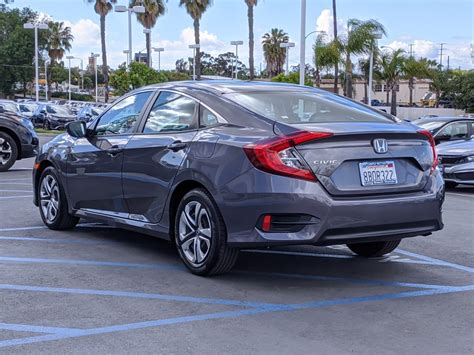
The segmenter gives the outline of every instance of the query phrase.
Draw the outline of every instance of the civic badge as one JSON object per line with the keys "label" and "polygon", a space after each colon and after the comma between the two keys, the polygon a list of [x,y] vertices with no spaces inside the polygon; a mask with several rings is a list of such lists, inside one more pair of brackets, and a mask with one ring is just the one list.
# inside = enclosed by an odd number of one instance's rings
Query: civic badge
{"label": "civic badge", "polygon": [[381,138],[377,138],[372,141],[372,144],[375,152],[379,154],[387,153],[388,151],[388,144],[386,139]]}

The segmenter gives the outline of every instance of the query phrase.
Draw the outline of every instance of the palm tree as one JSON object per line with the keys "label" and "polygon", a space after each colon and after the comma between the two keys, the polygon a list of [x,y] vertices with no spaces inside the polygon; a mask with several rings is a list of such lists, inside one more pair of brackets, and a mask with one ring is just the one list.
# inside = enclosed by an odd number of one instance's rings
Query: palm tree
{"label": "palm tree", "polygon": [[316,84],[318,87],[320,86],[321,70],[326,69],[328,70],[338,65],[340,61],[340,51],[335,41],[331,41],[330,43],[323,43],[323,36],[318,36],[315,43],[313,47],[314,53],[314,59],[316,71]]}
{"label": "palm tree", "polygon": [[[200,44],[200,33],[199,35],[200,27],[200,20],[203,14],[212,4],[212,0],[180,0],[179,7],[185,7],[187,12],[193,20],[194,32],[195,40],[195,44]],[[196,48],[195,64],[194,62],[196,73],[197,79],[199,80],[201,75],[200,54],[200,48]]]}
{"label": "palm tree", "polygon": [[[165,6],[162,0],[132,0],[131,6],[142,5],[146,8],[144,13],[137,13],[137,20],[141,23],[144,28],[151,30],[155,25],[157,21],[158,17],[163,15],[165,11]],[[146,34],[145,32],[146,39],[147,61],[148,64],[151,68],[151,35],[148,31]]]}
{"label": "palm tree", "polygon": [[[333,16],[333,27],[334,37],[334,41],[336,44],[338,40],[337,27],[337,17],[336,0],[332,0]],[[335,70],[334,71],[334,92],[337,93],[339,92],[338,83],[339,68],[338,61],[336,61],[334,65]]]}
{"label": "palm tree", "polygon": [[396,101],[397,91],[397,87],[401,78],[403,77],[404,71],[404,64],[406,60],[403,54],[405,52],[401,49],[399,49],[387,54],[387,53],[382,55],[380,61],[380,67],[378,72],[376,72],[379,78],[383,78],[385,80],[387,87],[387,91],[391,91],[391,114],[395,116],[396,114],[397,103]]}
{"label": "palm tree", "polygon": [[[69,52],[72,46],[71,43],[75,37],[71,33],[71,27],[64,26],[64,22],[54,22],[52,21],[48,23],[49,30],[46,46],[48,54],[50,58],[50,64],[51,68],[59,62],[63,57],[66,51]],[[48,78],[46,78],[48,86],[51,87],[51,69],[48,74]],[[46,96],[46,100],[48,99]]]}
{"label": "palm tree", "polygon": [[285,61],[286,57],[286,53],[285,49],[280,47],[280,43],[287,43],[289,39],[288,35],[282,30],[277,28],[273,28],[270,32],[263,35],[262,40],[264,55],[267,65],[267,72],[271,77],[280,74],[283,70],[283,65]]}
{"label": "palm tree", "polygon": [[108,13],[113,9],[113,5],[118,1],[116,0],[86,0],[90,3],[95,3],[94,8],[95,12],[100,16],[100,25],[101,39],[102,61],[102,71],[104,79],[105,91],[105,102],[108,102],[109,94],[109,90],[108,86],[109,80],[107,60],[106,46],[105,37],[105,20]]}
{"label": "palm tree", "polygon": [[373,20],[363,21],[356,19],[350,19],[348,22],[348,32],[347,37],[342,45],[342,48],[345,55],[345,80],[344,93],[347,97],[352,98],[353,91],[352,78],[353,66],[351,60],[351,55],[369,54],[376,41],[376,34],[378,33],[384,35],[386,34],[384,26],[377,21]]}
{"label": "palm tree", "polygon": [[258,0],[245,0],[248,9],[247,10],[248,21],[249,33],[249,60],[250,80],[253,80],[255,75],[254,60],[254,12],[254,8],[257,4]]}
{"label": "palm tree", "polygon": [[419,78],[423,77],[426,78],[430,75],[429,65],[428,61],[424,58],[417,60],[411,57],[405,61],[404,66],[404,73],[409,82],[409,107],[413,106],[413,94],[415,78]]}

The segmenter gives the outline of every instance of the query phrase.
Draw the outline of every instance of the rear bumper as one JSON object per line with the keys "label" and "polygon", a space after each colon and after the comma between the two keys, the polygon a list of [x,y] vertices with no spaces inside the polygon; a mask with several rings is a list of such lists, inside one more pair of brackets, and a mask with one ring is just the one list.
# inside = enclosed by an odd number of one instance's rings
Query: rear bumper
{"label": "rear bumper", "polygon": [[[249,247],[298,244],[329,245],[354,242],[390,240],[429,234],[443,228],[442,215],[442,204],[444,200],[444,185],[440,174],[437,170],[430,178],[424,190],[416,193],[337,199],[328,194],[321,184],[264,173],[254,169],[251,173],[247,172],[241,182],[240,178],[227,185],[218,202],[227,227],[229,245],[242,248]],[[290,214],[312,215],[316,223],[305,226],[297,232],[264,232],[257,228],[257,221],[265,214]],[[243,190],[250,191],[249,185],[254,191],[249,193]]]}

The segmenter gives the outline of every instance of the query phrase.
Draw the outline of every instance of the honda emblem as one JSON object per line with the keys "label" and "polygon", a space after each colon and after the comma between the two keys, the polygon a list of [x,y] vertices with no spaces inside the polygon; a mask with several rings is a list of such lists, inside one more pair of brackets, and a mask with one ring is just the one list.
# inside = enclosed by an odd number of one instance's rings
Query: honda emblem
{"label": "honda emblem", "polygon": [[388,144],[386,139],[380,138],[378,138],[373,140],[372,144],[375,152],[379,154],[383,154],[388,152]]}

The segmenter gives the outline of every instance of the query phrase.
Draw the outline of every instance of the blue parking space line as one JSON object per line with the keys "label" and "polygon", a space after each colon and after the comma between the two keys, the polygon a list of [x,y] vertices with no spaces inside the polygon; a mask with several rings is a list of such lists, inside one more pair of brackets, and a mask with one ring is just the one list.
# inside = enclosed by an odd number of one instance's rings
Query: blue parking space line
{"label": "blue parking space line", "polygon": [[436,289],[440,288],[451,287],[452,286],[415,283],[393,281],[373,280],[353,278],[344,277],[328,276],[301,274],[288,273],[266,272],[240,271],[235,271],[235,273],[247,274],[263,276],[268,277],[276,277],[293,278],[307,280],[330,281],[339,281],[351,283],[356,284],[376,286],[408,287],[413,288],[417,288]]}
{"label": "blue parking space line", "polygon": [[408,298],[451,293],[469,291],[474,290],[474,285],[469,285],[458,287],[449,287],[438,289],[416,291],[384,294],[379,295],[348,298],[343,298],[331,300],[310,302],[299,304],[277,305],[273,307],[246,309],[238,311],[230,311],[188,316],[184,316],[166,319],[110,326],[83,330],[66,334],[53,334],[24,338],[0,341],[0,348],[18,345],[22,345],[71,338],[102,334],[108,334],[116,332],[126,331],[156,327],[174,324],[180,324],[198,321],[229,318],[236,318],[249,315],[256,315],[262,313],[267,313],[287,311],[294,311],[308,309],[314,309],[339,305],[345,305]]}
{"label": "blue parking space line", "polygon": [[404,250],[397,250],[397,252],[403,255],[414,257],[422,260],[430,262],[437,265],[445,266],[457,269],[471,273],[474,273],[474,268],[457,264],[430,257],[423,255],[411,252]]}
{"label": "blue parking space line", "polygon": [[94,295],[132,298],[153,299],[164,301],[185,302],[219,305],[260,308],[266,308],[280,306],[279,304],[266,303],[262,302],[245,301],[226,299],[173,295],[160,294],[156,293],[142,293],[144,292],[100,290],[68,288],[46,287],[23,285],[0,284],[0,290],[30,291],[35,292],[62,293],[69,294]]}
{"label": "blue parking space line", "polygon": [[47,238],[33,237],[12,237],[0,236],[0,241],[4,240],[19,241],[25,241],[44,242],[51,243],[68,244],[72,244],[95,245],[99,244],[98,242],[83,240],[60,239]]}
{"label": "blue parking space line", "polygon": [[76,333],[82,329],[72,328],[55,327],[28,325],[20,324],[0,323],[0,330],[6,330],[22,332],[46,333],[51,334],[51,333],[64,334],[69,334]]}
{"label": "blue parking space line", "polygon": [[97,266],[122,267],[145,269],[152,269],[175,270],[184,270],[185,267],[181,265],[161,264],[150,264],[136,263],[122,262],[100,261],[85,260],[63,259],[56,259],[34,258],[10,257],[0,257],[0,262],[14,263],[29,264],[49,264],[72,265]]}

